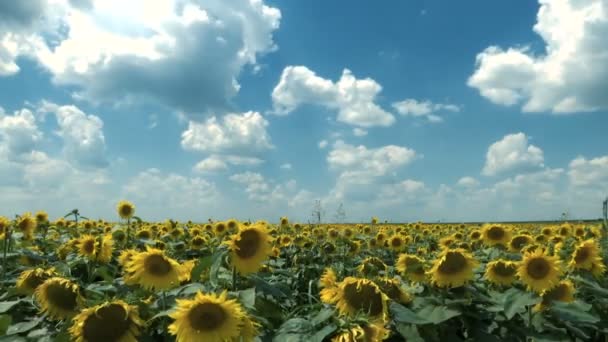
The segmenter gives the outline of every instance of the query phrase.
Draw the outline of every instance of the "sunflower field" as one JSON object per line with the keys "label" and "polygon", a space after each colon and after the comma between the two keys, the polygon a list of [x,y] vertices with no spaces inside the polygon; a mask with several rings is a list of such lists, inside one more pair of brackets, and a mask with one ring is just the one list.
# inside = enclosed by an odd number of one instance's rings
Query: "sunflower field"
{"label": "sunflower field", "polygon": [[606,228],[602,222],[575,222],[484,224],[379,223],[377,217],[365,224],[299,224],[282,217],[279,223],[226,221],[212,222],[148,222],[136,215],[133,203],[120,201],[115,222],[87,219],[76,210],[52,222],[45,212],[19,214],[13,218],[0,217],[1,288],[0,295],[0,341],[309,341],[608,341],[608,279],[606,269],[608,243]]}

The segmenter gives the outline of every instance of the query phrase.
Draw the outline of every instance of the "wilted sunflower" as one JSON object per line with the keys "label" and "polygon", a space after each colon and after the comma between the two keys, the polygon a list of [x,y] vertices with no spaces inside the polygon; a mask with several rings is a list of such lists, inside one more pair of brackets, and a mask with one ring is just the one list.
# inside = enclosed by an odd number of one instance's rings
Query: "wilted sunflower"
{"label": "wilted sunflower", "polygon": [[569,280],[563,280],[554,287],[548,290],[543,291],[542,296],[542,301],[535,306],[533,310],[537,312],[545,309],[550,306],[553,301],[568,302],[574,301],[574,295],[575,291],[574,284]]}
{"label": "wilted sunflower", "polygon": [[484,243],[489,246],[502,245],[506,245],[511,238],[511,233],[509,229],[505,226],[496,224],[486,224],[482,229],[482,238]]}
{"label": "wilted sunflower", "polygon": [[411,302],[412,298],[408,292],[404,291],[399,280],[395,278],[382,277],[375,280],[374,282],[379,286],[383,293],[387,295],[390,299],[399,303],[404,304]]}
{"label": "wilted sunflower", "polygon": [[111,341],[128,342],[136,342],[139,331],[144,323],[139,316],[137,307],[128,304],[121,300],[116,300],[112,302],[108,302],[92,307],[83,310],[73,318],[73,323],[69,331],[75,342],[107,342]]}
{"label": "wilted sunflower", "polygon": [[357,268],[358,272],[365,276],[376,276],[381,272],[385,272],[387,267],[385,263],[380,259],[376,257],[369,257],[364,259],[361,263]]}
{"label": "wilted sunflower", "polygon": [[601,264],[602,260],[598,244],[593,240],[589,239],[580,243],[576,248],[572,255],[569,267],[573,269],[581,269],[590,270],[594,263],[600,262]]}
{"label": "wilted sunflower", "polygon": [[486,269],[484,276],[487,280],[494,284],[498,285],[507,286],[512,284],[516,280],[517,272],[517,264],[516,262],[499,259],[488,263]]}
{"label": "wilted sunflower", "polygon": [[175,260],[166,256],[163,251],[151,247],[147,247],[147,251],[138,253],[132,256],[130,261],[125,268],[130,283],[136,283],[145,288],[154,291],[168,289],[179,285],[179,280],[182,275],[183,267]]}
{"label": "wilted sunflower", "polygon": [[132,217],[134,215],[135,211],[135,207],[131,202],[123,200],[121,200],[117,205],[117,212],[120,217],[124,219],[128,219]]}
{"label": "wilted sunflower", "polygon": [[533,243],[533,239],[529,235],[523,234],[514,237],[510,240],[509,245],[509,250],[513,252],[520,252],[522,248],[529,244]]}
{"label": "wilted sunflower", "polygon": [[53,277],[46,280],[36,288],[35,297],[41,307],[41,311],[46,313],[50,317],[58,320],[70,318],[78,313],[78,311],[83,302],[78,285],[65,278],[57,277]]}
{"label": "wilted sunflower", "polygon": [[426,273],[424,267],[424,260],[419,257],[415,255],[407,254],[401,254],[399,257],[395,266],[396,270],[403,276],[404,276],[411,281],[418,282],[422,282],[426,280]]}
{"label": "wilted sunflower", "polygon": [[539,293],[552,288],[557,284],[562,273],[561,264],[559,258],[556,256],[549,256],[541,249],[536,249],[535,251],[524,254],[523,259],[518,268],[518,275],[521,281],[526,284],[529,290]]}
{"label": "wilted sunflower", "polygon": [[[361,312],[365,313],[375,322],[380,321],[385,322],[388,317],[388,313],[387,304],[389,299],[376,284],[369,280],[361,278],[348,277],[332,288],[323,288],[321,295],[321,300],[327,303],[335,304],[338,310],[341,315],[353,317]],[[336,296],[329,298],[330,291]]]}
{"label": "wilted sunflower", "polygon": [[79,254],[93,260],[95,259],[96,251],[95,245],[96,243],[95,237],[91,235],[82,235],[77,241],[77,246]]}
{"label": "wilted sunflower", "polygon": [[16,284],[16,288],[18,293],[26,295],[30,295],[34,294],[38,286],[48,279],[55,276],[54,268],[46,270],[39,268],[23,271],[20,275],[17,280]]}
{"label": "wilted sunflower", "polygon": [[204,341],[214,342],[237,341],[239,337],[244,341],[252,341],[257,333],[257,329],[255,325],[248,317],[245,311],[236,300],[227,298],[227,292],[223,291],[219,296],[215,294],[204,294],[199,291],[193,299],[176,299],[177,306],[175,311],[169,315],[174,321],[168,328],[170,334],[176,335],[176,342]]}
{"label": "wilted sunflower", "polygon": [[331,342],[378,342],[383,341],[388,338],[390,334],[390,330],[386,329],[382,323],[366,323],[364,324],[358,324],[340,332],[333,337],[332,336]]}
{"label": "wilted sunflower", "polygon": [[270,255],[272,251],[271,239],[265,226],[257,224],[249,226],[244,226],[226,242],[231,251],[231,260],[233,265],[240,274],[244,275],[256,272],[259,270],[262,264]]}
{"label": "wilted sunflower", "polygon": [[473,279],[473,270],[478,264],[471,254],[462,249],[447,249],[442,252],[435,261],[432,267],[427,273],[431,278],[432,283],[440,287],[450,287],[448,288],[458,287]]}

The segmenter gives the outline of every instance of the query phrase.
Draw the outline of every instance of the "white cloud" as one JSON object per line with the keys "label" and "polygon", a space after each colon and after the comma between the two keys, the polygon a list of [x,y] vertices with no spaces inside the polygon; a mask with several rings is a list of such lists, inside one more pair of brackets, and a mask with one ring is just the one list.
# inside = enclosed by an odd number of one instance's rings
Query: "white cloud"
{"label": "white cloud", "polygon": [[457,185],[467,188],[473,188],[479,186],[479,181],[472,177],[466,176],[467,177],[463,177],[458,180]]}
{"label": "white cloud", "polygon": [[440,112],[459,112],[461,107],[451,104],[434,103],[428,100],[420,101],[413,99],[405,99],[405,100],[393,103],[392,106],[398,113],[404,116],[421,117],[427,118],[431,122],[442,122],[443,118],[435,113]]}
{"label": "white cloud", "polygon": [[498,104],[509,106],[523,103],[522,111],[535,112],[551,111],[555,113],[568,113],[600,110],[608,108],[608,99],[605,95],[608,91],[608,45],[608,2],[601,0],[541,0],[534,31],[545,41],[545,53],[536,53],[525,47],[511,47],[505,50],[495,46],[489,47],[476,56],[476,70],[469,78],[468,85],[478,89],[481,95]]}
{"label": "white cloud", "polygon": [[53,103],[43,102],[40,111],[54,113],[59,127],[58,135],[63,139],[64,145],[64,152],[67,160],[72,161],[84,166],[102,167],[107,165],[105,137],[103,131],[103,122],[98,116],[87,114],[74,105],[68,105],[60,106]]}
{"label": "white cloud", "polygon": [[322,140],[318,143],[318,147],[321,149],[323,149],[327,147],[328,143],[328,141],[326,140]]}
{"label": "white cloud", "polygon": [[39,129],[36,123],[36,119],[33,113],[28,109],[22,109],[17,111],[12,115],[6,115],[0,111],[0,149],[5,149],[8,157],[10,157],[32,151],[43,138],[43,134]]}
{"label": "white cloud", "polygon": [[380,107],[375,101],[382,88],[377,82],[370,78],[357,79],[349,69],[344,69],[340,79],[336,82],[318,76],[311,70],[304,66],[287,66],[283,71],[279,81],[272,93],[275,114],[285,115],[305,104],[319,105],[338,112],[337,121],[361,127],[390,126],[395,122],[394,116]]}
{"label": "white cloud", "polygon": [[237,0],[228,2],[219,0],[202,1],[158,0],[152,4],[144,0],[132,0],[127,3],[117,0],[73,1],[53,0],[49,5],[26,17],[31,18],[44,17],[41,25],[28,25],[30,31],[22,32],[13,25],[0,31],[0,70],[10,74],[19,71],[16,61],[19,56],[32,57],[53,74],[53,82],[58,84],[76,86],[76,96],[93,102],[124,103],[143,99],[155,101],[174,109],[183,111],[192,117],[196,113],[223,112],[239,89],[238,78],[245,65],[256,66],[258,56],[276,49],[272,36],[279,26],[281,14],[278,9],[265,5],[263,1]]}
{"label": "white cloud", "polygon": [[520,132],[520,133],[511,134],[507,135],[500,140],[492,144],[488,149],[486,156],[486,161],[481,174],[490,176],[505,172],[520,169],[542,167],[544,159],[542,150],[536,146],[528,144],[528,138],[525,134]]}
{"label": "white cloud", "polygon": [[289,163],[285,163],[281,165],[280,168],[286,170],[290,170],[292,169],[292,165]]}
{"label": "white cloud", "polygon": [[195,165],[194,170],[198,172],[212,172],[223,171],[228,169],[228,165],[247,166],[257,166],[265,162],[261,159],[253,157],[247,157],[232,155],[221,155],[213,154],[208,157]]}
{"label": "white cloud", "polygon": [[578,187],[594,187],[599,189],[608,187],[608,156],[599,157],[588,160],[584,156],[579,156],[570,162],[568,174],[571,185]]}
{"label": "white cloud", "polygon": [[230,152],[240,154],[244,154],[263,151],[273,147],[266,129],[268,125],[268,121],[257,112],[250,111],[242,114],[228,114],[218,119],[214,116],[201,123],[192,121],[189,122],[188,129],[182,133],[182,137],[181,144],[184,149],[198,151],[218,153],[226,153]]}
{"label": "white cloud", "polygon": [[406,147],[391,145],[384,146],[377,148],[368,148],[362,145],[356,146],[347,144],[340,140],[333,144],[332,150],[328,153],[327,160],[330,168],[345,171],[354,171],[367,174],[374,176],[380,176],[392,171],[413,161],[416,155],[415,151]]}
{"label": "white cloud", "polygon": [[366,136],[368,133],[368,131],[360,128],[354,128],[353,131],[353,135],[357,136],[358,137]]}

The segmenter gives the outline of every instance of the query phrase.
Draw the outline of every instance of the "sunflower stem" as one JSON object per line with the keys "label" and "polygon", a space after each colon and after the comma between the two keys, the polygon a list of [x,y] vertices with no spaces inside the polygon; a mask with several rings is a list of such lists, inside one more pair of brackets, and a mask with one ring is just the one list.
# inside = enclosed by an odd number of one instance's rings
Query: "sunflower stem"
{"label": "sunflower stem", "polygon": [[2,279],[2,286],[3,288],[6,280],[7,268],[7,259],[8,247],[10,239],[9,237],[10,235],[10,225],[5,228],[4,236],[3,253]]}
{"label": "sunflower stem", "polygon": [[126,241],[127,245],[128,246],[130,242],[130,218],[131,217],[127,218],[127,237]]}
{"label": "sunflower stem", "polygon": [[167,304],[166,295],[166,291],[162,291],[161,294],[161,304],[163,312],[165,309],[166,311]]}
{"label": "sunflower stem", "polygon": [[237,272],[235,267],[233,267],[232,278],[232,290],[235,291],[236,291],[237,287]]}

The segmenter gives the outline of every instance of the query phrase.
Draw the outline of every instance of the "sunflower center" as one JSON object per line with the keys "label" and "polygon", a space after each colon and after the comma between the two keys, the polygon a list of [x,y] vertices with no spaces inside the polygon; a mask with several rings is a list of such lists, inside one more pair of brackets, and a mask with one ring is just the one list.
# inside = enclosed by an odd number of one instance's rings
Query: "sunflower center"
{"label": "sunflower center", "polygon": [[77,304],[77,294],[71,289],[63,285],[56,283],[51,283],[47,288],[46,292],[46,296],[48,300],[52,305],[64,310],[68,311],[72,311],[76,308]]}
{"label": "sunflower center", "polygon": [[199,238],[198,236],[193,239],[192,244],[195,246],[199,246],[203,245],[204,241],[204,239],[200,237]]}
{"label": "sunflower center", "polygon": [[211,331],[218,329],[225,322],[228,317],[224,309],[220,305],[213,303],[201,303],[191,309],[188,314],[188,319],[192,328],[196,330]]}
{"label": "sunflower center", "polygon": [[559,301],[563,301],[567,297],[568,293],[568,288],[565,284],[560,284],[555,287],[546,293],[543,297],[543,302],[549,302],[553,300]]}
{"label": "sunflower center", "polygon": [[131,322],[128,318],[128,314],[122,305],[118,304],[111,304],[98,309],[95,313],[88,316],[84,322],[83,329],[83,336],[86,341],[94,342],[119,341],[129,330]]}
{"label": "sunflower center", "polygon": [[462,271],[466,267],[467,263],[465,256],[460,253],[456,252],[448,252],[443,260],[439,266],[438,271],[441,273],[450,275],[452,274],[456,274]]}
{"label": "sunflower center", "polygon": [[578,248],[575,252],[574,261],[578,264],[585,262],[590,257],[591,253],[591,251],[587,248],[583,248],[585,247],[581,248]]}
{"label": "sunflower center", "polygon": [[237,247],[236,253],[240,258],[245,259],[250,258],[256,254],[261,244],[261,240],[260,236],[257,231],[249,229],[241,232],[239,240],[235,243]]}
{"label": "sunflower center", "polygon": [[142,230],[137,233],[138,238],[147,239],[149,239],[151,235],[149,231],[145,230]]}
{"label": "sunflower center", "polygon": [[84,252],[88,254],[92,254],[93,253],[95,248],[94,243],[95,241],[91,239],[89,239],[85,241],[84,240],[82,248]]}
{"label": "sunflower center", "polygon": [[527,269],[527,274],[531,277],[535,279],[544,279],[550,272],[550,266],[547,260],[540,258],[536,258],[531,260],[528,264]]}
{"label": "sunflower center", "polygon": [[516,268],[503,262],[499,262],[492,267],[492,272],[497,275],[501,277],[510,277],[514,275],[516,271]]}
{"label": "sunflower center", "polygon": [[46,280],[46,277],[42,277],[36,274],[37,273],[32,273],[25,279],[24,283],[26,287],[31,289],[35,289]]}
{"label": "sunflower center", "polygon": [[402,242],[400,238],[395,238],[391,240],[391,245],[394,247],[400,247],[402,244]]}
{"label": "sunflower center", "polygon": [[124,205],[120,207],[120,212],[121,216],[129,216],[131,215],[133,211],[131,207],[132,206]]}
{"label": "sunflower center", "polygon": [[147,257],[144,262],[144,266],[146,271],[151,274],[155,276],[161,277],[169,273],[172,269],[172,265],[162,256],[157,254],[154,254]]}
{"label": "sunflower center", "polygon": [[349,307],[351,307],[358,311],[368,312],[370,316],[376,316],[381,314],[383,310],[382,296],[379,290],[370,284],[358,282],[348,283],[344,288],[344,295]]}
{"label": "sunflower center", "polygon": [[488,238],[492,240],[500,240],[505,236],[505,232],[503,228],[495,226],[493,227],[491,227],[488,231]]}

